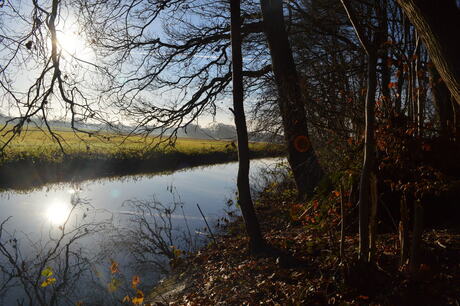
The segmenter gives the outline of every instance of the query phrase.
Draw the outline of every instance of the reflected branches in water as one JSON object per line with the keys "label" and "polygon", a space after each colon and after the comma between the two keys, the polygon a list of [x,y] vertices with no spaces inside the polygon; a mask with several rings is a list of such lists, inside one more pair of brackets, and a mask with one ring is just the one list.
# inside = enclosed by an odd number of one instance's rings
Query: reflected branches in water
{"label": "reflected branches in water", "polygon": [[[227,223],[227,217],[234,215],[233,197],[223,206],[224,200],[229,190],[233,190],[234,166],[225,165],[212,168],[208,173],[198,171],[170,176],[156,176],[155,180],[140,176],[137,180],[125,179],[119,181],[103,180],[73,185],[66,184],[49,186],[38,192],[28,195],[2,194],[3,203],[11,203],[0,218],[5,221],[1,227],[0,244],[0,305],[30,304],[37,305],[74,305],[78,300],[93,305],[119,305],[125,295],[133,296],[132,277],[139,276],[142,281],[139,287],[141,291],[152,285],[187,253],[209,241],[203,218],[199,214],[195,203],[200,204],[213,231],[220,222]],[[182,195],[187,203],[183,203],[174,186],[168,185],[166,195],[163,187],[173,181],[182,189]],[[119,263],[119,272],[113,274],[110,269],[112,261]],[[262,167],[259,160],[252,164],[253,171]],[[52,275],[41,273],[51,267]],[[91,201],[81,197],[92,197]],[[6,220],[10,214],[15,217]],[[157,197],[148,195],[154,193]],[[40,287],[46,281],[46,286]],[[123,202],[123,207],[118,206]]]}
{"label": "reflected branches in water", "polygon": [[168,272],[170,265],[180,258],[182,254],[194,251],[197,245],[197,237],[193,234],[188,221],[188,217],[184,214],[183,203],[178,195],[171,188],[172,202],[166,204],[159,201],[153,195],[150,199],[144,200],[135,199],[126,201],[122,205],[127,208],[129,217],[128,225],[120,231],[119,239],[121,239],[129,249],[130,254],[135,258],[134,262],[140,267],[153,266],[157,272],[164,274]]}
{"label": "reflected branches in water", "polygon": [[60,225],[55,224],[49,228],[46,237],[42,233],[35,237],[34,233],[30,234],[11,232],[6,227],[13,221],[12,217],[6,218],[0,225],[0,269],[2,273],[0,280],[0,296],[2,304],[57,305],[75,304],[81,292],[80,282],[88,282],[92,281],[94,254],[82,245],[82,241],[88,239],[92,236],[105,230],[111,222],[111,215],[101,221],[101,211],[97,210],[90,206],[88,202],[74,194],[71,199],[70,209]]}

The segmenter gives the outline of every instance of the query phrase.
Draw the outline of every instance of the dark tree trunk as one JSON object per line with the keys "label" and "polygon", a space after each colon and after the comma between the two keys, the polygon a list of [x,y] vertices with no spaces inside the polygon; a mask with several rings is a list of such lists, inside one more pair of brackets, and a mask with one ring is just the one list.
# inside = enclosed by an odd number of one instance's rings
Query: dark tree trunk
{"label": "dark tree trunk", "polygon": [[410,253],[410,259],[409,270],[413,273],[417,272],[420,264],[419,256],[420,250],[420,244],[422,239],[423,229],[423,207],[420,202],[416,201],[414,204],[413,232],[412,237],[412,243]]}
{"label": "dark tree trunk", "polygon": [[375,100],[377,79],[376,72],[377,56],[376,52],[373,51],[368,53],[368,62],[367,89],[365,107],[365,135],[364,158],[363,168],[361,173],[359,199],[359,239],[360,243],[359,248],[359,258],[364,261],[368,261],[369,257],[369,216],[371,188],[370,184],[375,162],[375,141],[374,136],[375,114]]}
{"label": "dark tree trunk", "polygon": [[402,195],[400,206],[400,212],[401,218],[400,216],[399,230],[400,252],[400,265],[402,266],[406,264],[408,257],[409,249],[408,245],[409,241],[409,216],[406,195]]}
{"label": "dark tree trunk", "polygon": [[[359,243],[358,258],[362,263],[366,263],[371,260],[369,244],[370,243],[369,228],[369,219],[371,199],[371,179],[374,174],[374,168],[376,157],[375,138],[374,134],[375,126],[375,103],[377,83],[377,70],[376,68],[378,57],[377,51],[382,42],[382,31],[380,31],[380,35],[374,34],[372,39],[367,35],[365,30],[361,25],[349,1],[347,0],[341,0],[351,23],[361,44],[367,55],[367,89],[365,103],[365,129],[364,160],[361,172],[359,194]],[[375,208],[377,205],[377,199],[375,199]]]}
{"label": "dark tree trunk", "polygon": [[455,103],[452,98],[451,102],[453,110],[453,119],[454,137],[456,142],[459,143],[460,143],[460,105]]}
{"label": "dark tree trunk", "polygon": [[454,116],[454,108],[451,102],[451,96],[449,91],[447,87],[440,77],[439,73],[437,72],[436,68],[432,67],[430,69],[431,89],[433,94],[434,102],[439,118],[441,132],[441,136],[445,138],[452,134],[453,130]]}
{"label": "dark tree trunk", "polygon": [[244,97],[243,90],[242,58],[241,45],[242,40],[241,35],[240,4],[240,0],[230,0],[231,18],[231,35],[232,57],[233,103],[233,110],[237,132],[238,154],[239,165],[237,178],[238,198],[249,239],[250,248],[251,252],[256,253],[262,251],[264,247],[264,241],[260,229],[258,220],[256,215],[251,197],[249,181],[249,170],[250,164],[249,157],[248,136],[244,108],[243,101]]}
{"label": "dark tree trunk", "polygon": [[[340,263],[344,263],[345,240],[345,221],[346,223],[345,216],[344,201],[343,196],[343,192],[342,183],[340,183],[340,209],[341,219],[340,238],[340,244],[339,253]],[[351,190],[350,193],[351,195]]]}
{"label": "dark tree trunk", "polygon": [[455,0],[444,0],[440,1],[428,0],[396,0],[415,27],[422,38],[426,46],[430,56],[440,74],[456,101],[460,104],[460,41],[458,38],[458,32],[460,28],[460,10],[457,8]]}
{"label": "dark tree trunk", "polygon": [[299,80],[285,26],[283,14],[282,0],[261,0],[261,5],[264,24],[264,29],[267,39],[270,51],[272,62],[272,67],[276,82],[279,96],[278,102],[281,113],[288,153],[288,160],[293,172],[299,194],[301,198],[311,195],[322,177],[323,173],[309,139],[305,107],[299,84]]}
{"label": "dark tree trunk", "polygon": [[370,188],[370,193],[371,204],[370,208],[369,227],[369,238],[370,244],[369,255],[368,262],[374,262],[375,258],[376,249],[377,235],[377,221],[378,199],[378,184],[376,175],[373,173],[371,173]]}
{"label": "dark tree trunk", "polygon": [[404,86],[404,77],[405,73],[403,71],[403,65],[402,63],[398,66],[398,70],[401,72],[398,78],[397,84],[397,94],[395,98],[395,111],[398,113],[396,114],[401,114],[402,102],[402,90]]}
{"label": "dark tree trunk", "polygon": [[[386,114],[388,115],[392,109],[390,95],[389,84],[391,80],[391,74],[390,67],[388,61],[390,53],[388,47],[383,51],[382,61],[383,67],[382,65],[381,80],[381,85],[383,108]],[[386,0],[383,3],[383,7],[385,10],[382,15],[382,30],[385,31],[381,34],[383,35],[382,39],[387,42],[388,38],[388,14],[387,9],[388,5]]]}
{"label": "dark tree trunk", "polygon": [[[385,56],[382,61],[383,65],[382,69],[381,82],[382,96],[383,108],[385,112],[387,116],[390,112],[392,108],[390,96],[389,84],[391,79],[390,70],[387,64],[386,60],[389,56]],[[385,51],[385,55],[388,55],[388,51]]]}

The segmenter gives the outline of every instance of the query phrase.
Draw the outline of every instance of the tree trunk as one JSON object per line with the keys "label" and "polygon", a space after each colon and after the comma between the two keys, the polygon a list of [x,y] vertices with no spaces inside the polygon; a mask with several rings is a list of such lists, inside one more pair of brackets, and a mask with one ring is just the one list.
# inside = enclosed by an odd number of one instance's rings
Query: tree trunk
{"label": "tree trunk", "polygon": [[256,253],[262,251],[264,247],[264,243],[251,197],[249,181],[249,170],[250,164],[249,157],[248,136],[243,101],[244,97],[243,90],[242,58],[241,45],[242,40],[241,35],[240,4],[240,0],[230,0],[231,18],[231,34],[232,60],[233,100],[233,110],[237,132],[238,154],[238,158],[239,164],[237,180],[238,196],[238,201],[241,208],[244,221],[249,239],[249,244],[251,252]]}
{"label": "tree trunk", "polygon": [[417,272],[420,264],[419,256],[420,248],[420,243],[422,238],[423,228],[423,208],[422,204],[417,200],[414,204],[414,209],[413,230],[412,241],[410,259],[409,270],[413,273]]}
{"label": "tree trunk", "polygon": [[456,142],[459,143],[460,143],[460,105],[456,104],[455,101],[454,102],[452,97],[451,102],[453,110],[453,119],[454,137]]}
{"label": "tree trunk", "polygon": [[[391,74],[390,67],[388,61],[390,54],[389,49],[387,46],[383,51],[382,61],[381,82],[381,91],[383,96],[382,99],[382,104],[385,115],[389,115],[392,109],[390,94],[389,84],[391,80]],[[386,0],[384,0],[382,6],[385,10],[382,15],[382,26],[383,34],[382,40],[387,41],[388,39],[388,12],[387,10],[388,4]]]}
{"label": "tree trunk", "polygon": [[415,112],[414,121],[417,127],[417,136],[422,136],[423,120],[423,104],[421,96],[422,85],[421,78],[419,75],[419,72],[421,68],[421,61],[420,57],[421,55],[420,44],[418,36],[419,34],[415,32],[416,41],[417,41],[416,49],[414,52],[415,57],[414,64],[414,84],[413,88],[414,92],[414,106]]}
{"label": "tree trunk", "polygon": [[388,87],[391,80],[390,70],[388,66],[387,65],[388,52],[389,51],[385,50],[385,55],[387,56],[382,57],[382,64],[383,62],[382,70],[381,75],[382,73],[381,79],[382,101],[382,105],[385,115],[388,116],[391,112],[392,108],[390,96],[390,91],[389,87]]}
{"label": "tree trunk", "polygon": [[375,114],[375,101],[377,77],[376,69],[377,59],[377,53],[373,50],[368,53],[368,62],[367,89],[365,107],[365,135],[364,158],[363,168],[361,173],[359,199],[359,259],[367,262],[369,258],[369,214],[371,189],[370,186],[371,176],[374,169],[375,159],[375,141],[374,136]]}
{"label": "tree trunk", "polygon": [[447,87],[440,77],[440,76],[435,67],[430,67],[430,77],[431,89],[433,96],[434,103],[438,114],[440,125],[440,133],[442,137],[447,139],[452,133],[453,124],[454,120],[454,110],[453,106],[451,102],[451,96],[449,91]]}
{"label": "tree trunk", "polygon": [[364,160],[361,172],[359,195],[359,243],[358,258],[362,263],[366,263],[370,261],[369,244],[370,240],[369,231],[369,218],[371,199],[371,181],[373,174],[376,157],[375,138],[374,134],[375,126],[375,104],[377,81],[377,73],[378,49],[382,42],[382,32],[387,31],[382,28],[382,24],[379,25],[380,33],[376,30],[372,38],[367,35],[365,30],[360,23],[349,0],[341,0],[345,10],[360,42],[367,55],[367,88],[365,104],[365,129]]}
{"label": "tree trunk", "polygon": [[340,183],[340,208],[341,220],[340,239],[340,244],[339,253],[340,263],[344,263],[345,240],[345,211],[343,195],[343,189],[341,181]]}
{"label": "tree trunk", "polygon": [[408,227],[409,225],[409,220],[408,211],[407,200],[404,194],[401,199],[400,208],[400,216],[399,230],[400,252],[400,265],[402,266],[407,263],[408,255],[409,231]]}
{"label": "tree trunk", "polygon": [[305,105],[302,96],[297,73],[284,22],[282,0],[261,0],[261,5],[264,24],[264,29],[267,39],[270,51],[272,62],[272,67],[276,82],[279,96],[278,102],[281,113],[288,153],[288,160],[292,169],[300,198],[304,198],[312,194],[314,189],[317,185],[322,177],[323,173],[311,144],[308,133]]}
{"label": "tree trunk", "polygon": [[398,69],[400,72],[397,83],[397,94],[395,98],[395,110],[398,115],[401,114],[402,102],[402,91],[404,84],[404,77],[405,73],[403,71],[403,64],[401,63],[398,67]]}
{"label": "tree trunk", "polygon": [[415,27],[422,38],[428,50],[429,54],[441,76],[454,97],[456,102],[460,104],[460,40],[457,38],[460,27],[460,10],[457,8],[455,0],[445,0],[441,1],[425,0],[396,0]]}
{"label": "tree trunk", "polygon": [[371,196],[370,194],[371,201],[371,205],[369,223],[369,231],[370,233],[369,238],[370,244],[369,257],[368,261],[373,262],[375,258],[376,247],[377,235],[377,221],[378,199],[377,177],[373,172],[371,175],[370,188]]}

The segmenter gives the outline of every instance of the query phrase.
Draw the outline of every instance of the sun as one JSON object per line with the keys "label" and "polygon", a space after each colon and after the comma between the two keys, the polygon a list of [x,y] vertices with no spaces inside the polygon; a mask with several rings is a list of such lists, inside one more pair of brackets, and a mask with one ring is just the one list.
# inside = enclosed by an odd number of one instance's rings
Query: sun
{"label": "sun", "polygon": [[69,55],[75,58],[86,61],[91,61],[94,57],[94,52],[87,41],[85,33],[80,29],[77,22],[69,22],[65,24],[60,28],[56,31],[58,47],[61,51],[64,56]]}
{"label": "sun", "polygon": [[74,30],[69,29],[65,31],[61,31],[57,33],[57,40],[59,45],[62,50],[71,55],[77,57],[84,57],[88,50],[84,37],[80,34],[79,34]]}
{"label": "sun", "polygon": [[57,225],[61,225],[65,223],[68,218],[71,211],[71,209],[70,204],[63,202],[55,202],[51,204],[47,208],[46,212],[46,216],[47,218],[52,224]]}

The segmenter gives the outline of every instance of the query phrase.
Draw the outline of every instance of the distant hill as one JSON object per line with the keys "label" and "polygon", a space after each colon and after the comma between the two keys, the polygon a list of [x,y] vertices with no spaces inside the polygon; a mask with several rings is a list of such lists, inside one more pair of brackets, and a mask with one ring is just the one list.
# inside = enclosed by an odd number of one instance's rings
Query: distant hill
{"label": "distant hill", "polygon": [[[115,129],[111,128],[107,125],[101,124],[93,124],[89,123],[75,122],[74,127],[78,129],[90,131],[107,131]],[[48,120],[48,124],[49,124],[51,128],[58,130],[68,130],[72,128],[70,121],[56,120]],[[8,123],[12,125],[18,123],[19,119],[1,114],[0,115],[0,124],[4,124]],[[32,118],[30,124],[43,128],[45,127],[45,122],[40,118]],[[129,131],[130,127],[121,125],[116,127],[118,130],[125,131]]]}
{"label": "distant hill", "polygon": [[[206,127],[194,124],[190,124],[185,128],[180,128],[177,132],[177,137],[188,138],[226,140],[236,140],[237,136],[236,132],[236,128],[232,125],[221,123],[214,123]],[[133,128],[129,126],[119,125],[115,127],[102,124],[96,124],[76,122],[75,124],[75,128],[88,131],[110,132],[116,130],[124,132],[130,132]],[[259,133],[249,133],[249,141],[259,141],[280,143],[283,140],[281,136],[274,136],[270,134],[257,132]],[[53,129],[60,130],[68,130],[72,128],[70,122],[59,120],[49,120],[48,123]],[[13,124],[17,123],[19,119],[14,119],[11,117],[0,114],[0,124],[8,123]],[[32,119],[33,124],[43,128],[46,124],[39,118]],[[170,135],[171,132],[166,131],[163,135]]]}

